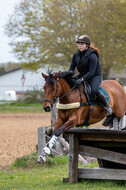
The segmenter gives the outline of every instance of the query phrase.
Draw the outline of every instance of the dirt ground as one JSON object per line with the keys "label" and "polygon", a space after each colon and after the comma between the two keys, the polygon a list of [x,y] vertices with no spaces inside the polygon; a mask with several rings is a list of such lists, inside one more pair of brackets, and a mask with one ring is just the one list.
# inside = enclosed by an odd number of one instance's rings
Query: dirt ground
{"label": "dirt ground", "polygon": [[37,130],[39,127],[46,126],[50,126],[51,124],[51,114],[49,113],[43,113],[41,114],[0,114],[0,169],[10,165],[18,158],[25,155],[32,153],[36,151],[36,146],[38,142]]}
{"label": "dirt ground", "polygon": [[[37,129],[40,127],[45,126],[50,126],[51,124],[51,113],[43,113],[41,114],[0,114],[0,169],[1,169],[12,164],[16,159],[22,156],[33,153],[36,151],[36,146],[38,143]],[[103,122],[96,123],[98,124],[93,125],[93,127],[104,127],[100,124]]]}
{"label": "dirt ground", "polygon": [[51,114],[49,113],[45,113],[41,114],[0,114],[0,169],[9,165],[13,163],[16,158],[32,153],[36,151],[36,146],[38,142],[37,137],[37,128],[39,127],[46,126],[50,126],[51,124]]}

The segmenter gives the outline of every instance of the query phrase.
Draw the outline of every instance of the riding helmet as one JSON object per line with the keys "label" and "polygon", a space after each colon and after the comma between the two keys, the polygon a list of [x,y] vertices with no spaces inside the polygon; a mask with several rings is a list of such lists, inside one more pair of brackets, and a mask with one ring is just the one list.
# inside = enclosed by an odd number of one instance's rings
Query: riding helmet
{"label": "riding helmet", "polygon": [[90,40],[88,36],[86,35],[83,35],[79,36],[79,37],[76,42],[77,43],[82,43],[80,42],[85,43],[90,45]]}

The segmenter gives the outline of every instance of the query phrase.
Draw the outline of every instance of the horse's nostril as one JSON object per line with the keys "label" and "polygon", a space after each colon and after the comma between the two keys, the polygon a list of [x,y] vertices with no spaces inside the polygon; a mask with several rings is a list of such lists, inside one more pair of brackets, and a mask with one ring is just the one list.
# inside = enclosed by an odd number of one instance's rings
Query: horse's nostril
{"label": "horse's nostril", "polygon": [[43,109],[47,112],[51,111],[51,108],[48,106]]}

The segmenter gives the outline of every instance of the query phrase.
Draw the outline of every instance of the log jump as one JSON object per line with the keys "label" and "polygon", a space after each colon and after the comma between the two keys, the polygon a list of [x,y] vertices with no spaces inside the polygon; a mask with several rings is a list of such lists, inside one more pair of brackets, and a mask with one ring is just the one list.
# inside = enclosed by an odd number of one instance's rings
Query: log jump
{"label": "log jump", "polygon": [[[115,130],[105,129],[78,129],[74,128],[64,133],[69,135],[69,177],[62,180],[65,182],[74,183],[79,181],[83,179],[97,179],[118,180],[126,180],[126,131]],[[78,168],[78,154],[85,155],[97,158],[99,164],[99,168],[90,169],[86,169]]]}

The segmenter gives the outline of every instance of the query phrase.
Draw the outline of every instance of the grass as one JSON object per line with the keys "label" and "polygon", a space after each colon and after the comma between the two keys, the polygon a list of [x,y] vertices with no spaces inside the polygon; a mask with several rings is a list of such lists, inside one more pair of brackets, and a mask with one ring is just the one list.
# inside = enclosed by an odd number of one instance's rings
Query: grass
{"label": "grass", "polygon": [[[5,169],[0,171],[0,190],[116,190],[122,190],[126,189],[126,182],[122,181],[94,180],[84,180],[81,182],[73,184],[65,183],[61,182],[63,177],[68,177],[68,160],[67,156],[59,157],[50,157],[47,162],[46,164],[36,162],[37,156],[37,154],[33,154],[29,156],[25,156],[18,159],[13,163],[11,167]],[[96,167],[98,163],[94,162],[96,163],[90,164],[86,167]]]}
{"label": "grass", "polygon": [[9,104],[1,104],[0,107],[0,113],[43,113],[44,111],[42,106],[43,105],[39,103],[33,104],[29,104],[19,103],[15,103],[13,102]]}

